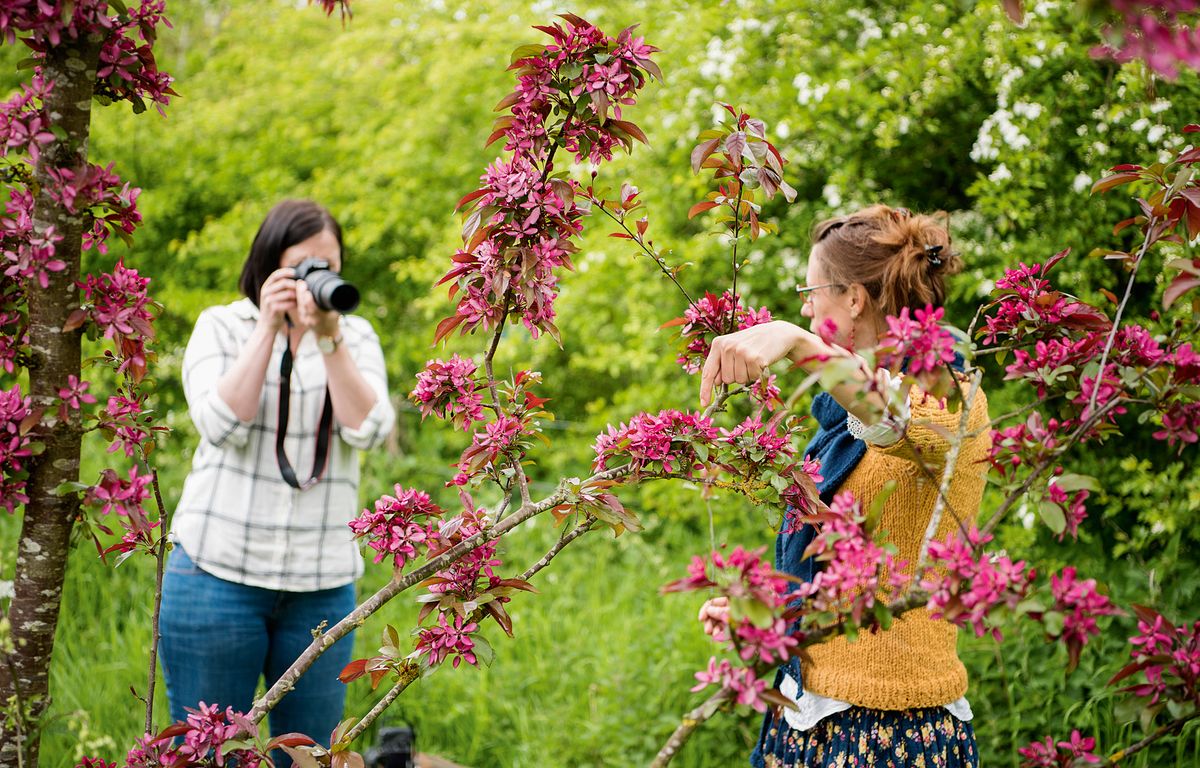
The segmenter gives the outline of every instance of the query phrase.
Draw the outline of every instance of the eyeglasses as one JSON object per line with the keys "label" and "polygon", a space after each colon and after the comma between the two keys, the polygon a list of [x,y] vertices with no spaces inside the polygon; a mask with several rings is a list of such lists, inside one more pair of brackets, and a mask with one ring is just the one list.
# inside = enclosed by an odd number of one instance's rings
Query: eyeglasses
{"label": "eyeglasses", "polygon": [[817,290],[825,288],[836,288],[843,289],[849,287],[844,284],[836,283],[827,283],[813,286],[796,285],[795,289],[804,301],[808,301],[811,293]]}

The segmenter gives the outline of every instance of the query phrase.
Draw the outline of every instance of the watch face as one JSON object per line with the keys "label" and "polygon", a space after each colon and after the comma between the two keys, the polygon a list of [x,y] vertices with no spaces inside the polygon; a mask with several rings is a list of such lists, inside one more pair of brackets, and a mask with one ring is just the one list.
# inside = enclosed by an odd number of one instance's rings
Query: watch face
{"label": "watch face", "polygon": [[317,344],[320,351],[325,354],[330,354],[336,349],[336,345],[333,339],[328,337],[318,337]]}

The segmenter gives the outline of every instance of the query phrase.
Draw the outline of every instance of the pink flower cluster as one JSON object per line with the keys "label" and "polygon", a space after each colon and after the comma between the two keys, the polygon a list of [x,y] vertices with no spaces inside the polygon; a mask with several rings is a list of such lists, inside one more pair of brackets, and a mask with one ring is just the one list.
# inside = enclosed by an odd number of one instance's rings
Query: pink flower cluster
{"label": "pink flower cluster", "polygon": [[713,684],[730,689],[735,695],[735,703],[748,706],[761,713],[766,711],[768,703],[762,696],[768,687],[766,680],[759,678],[754,669],[747,667],[735,667],[727,660],[718,661],[714,656],[709,661],[707,669],[695,673],[695,677],[699,682],[689,690],[697,692]]}
{"label": "pink flower cluster", "polygon": [[903,589],[910,582],[910,576],[905,572],[906,562],[897,558],[893,548],[878,544],[866,528],[866,515],[858,501],[848,492],[841,492],[834,497],[820,531],[805,553],[824,564],[812,581],[800,586],[797,594],[805,598],[811,610],[850,616],[856,624],[861,624],[865,615],[870,613],[878,602]]}
{"label": "pink flower cluster", "polygon": [[435,666],[452,656],[452,666],[456,669],[463,660],[472,665],[477,665],[477,658],[474,650],[475,644],[470,635],[478,630],[478,625],[475,621],[467,623],[463,616],[455,616],[452,621],[448,621],[445,612],[438,615],[438,624],[420,631],[415,648],[417,657],[428,656],[428,661],[431,666]]}
{"label": "pink flower cluster", "polygon": [[[531,46],[513,62],[518,78],[517,89],[502,101],[498,109],[511,108],[511,114],[499,118],[492,140],[503,137],[511,158],[493,161],[481,178],[482,186],[459,201],[466,217],[463,233],[464,247],[453,255],[454,265],[438,283],[451,283],[450,298],[462,293],[454,315],[442,321],[435,335],[435,343],[457,328],[463,333],[498,327],[509,316],[519,317],[535,339],[542,331],[559,336],[553,321],[559,268],[573,269],[570,258],[577,248],[572,241],[582,230],[583,211],[575,204],[578,183],[551,177],[553,154],[558,145],[596,162],[609,159],[618,142],[629,146],[642,132],[631,123],[606,117],[610,106],[632,104],[634,93],[646,83],[642,69],[658,72],[648,57],[654,50],[626,30],[615,41],[582,19],[568,14],[564,25],[538,27],[555,41],[546,47]],[[567,114],[552,137],[546,128],[557,110]],[[564,91],[590,95],[582,103],[564,96]]]}
{"label": "pink flower cluster", "polygon": [[[480,578],[486,579],[486,590],[500,581],[493,570],[503,564],[496,556],[497,542],[493,540],[482,544],[452,563],[426,582],[429,592],[436,594],[453,594],[467,601],[478,594]],[[483,510],[475,507],[472,498],[464,492],[459,495],[465,507],[462,514],[441,524],[438,536],[429,556],[434,557],[483,531],[487,521]],[[506,603],[508,598],[499,598]]]}
{"label": "pink flower cluster", "polygon": [[[15,309],[11,311],[0,310],[0,367],[10,375],[16,371],[18,355],[28,343],[25,314]],[[6,291],[0,286],[0,307],[16,305],[19,293],[19,289]],[[0,285],[7,283],[15,288],[11,280],[0,275]]]}
{"label": "pink flower cluster", "polygon": [[128,15],[117,18],[100,51],[97,77],[101,84],[100,92],[107,97],[130,101],[137,112],[144,111],[146,101],[151,101],[162,115],[172,96],[177,95],[171,87],[174,77],[159,70],[152,49],[159,25],[171,26],[164,16],[165,0],[143,0],[140,4],[129,9]]}
{"label": "pink flower cluster", "polygon": [[108,14],[108,0],[78,0],[72,4],[70,15],[65,14],[62,7],[44,0],[12,0],[0,6],[0,32],[7,43],[13,44],[19,35],[31,37],[27,42],[36,50],[41,50],[47,45],[58,46],[64,39],[72,40],[86,34],[110,31],[114,23]]}
{"label": "pink flower cluster", "polygon": [[[972,527],[964,538],[956,534],[949,535],[945,541],[930,541],[928,552],[930,560],[944,571],[934,568],[923,574],[920,586],[931,594],[927,606],[932,618],[943,618],[959,626],[971,625],[978,637],[988,632],[984,622],[994,610],[1002,606],[1012,609],[1027,595],[1035,575],[1033,569],[1026,571],[1025,561],[1012,562],[1007,556],[983,552],[982,547],[993,538]],[[999,642],[1003,637],[998,628],[992,628],[991,635]]]}
{"label": "pink flower cluster", "polygon": [[1053,267],[1067,255],[1065,251],[1057,254],[1045,263],[1028,266],[1022,263],[1016,268],[1006,270],[1004,276],[996,282],[995,299],[988,308],[991,312],[985,318],[985,344],[991,344],[1008,337],[1023,338],[1039,334],[1058,337],[1068,330],[1107,331],[1111,325],[1103,313],[1094,307],[1054,290],[1046,276]]}
{"label": "pink flower cluster", "polygon": [[794,454],[787,431],[781,434],[778,429],[778,419],[771,419],[765,426],[760,417],[750,416],[730,431],[724,428],[719,429],[721,436],[717,440],[733,447],[735,458],[748,465],[756,466],[770,464],[781,458],[789,458]]}
{"label": "pink flower cluster", "polygon": [[69,374],[67,386],[58,389],[58,395],[61,401],[58,416],[60,420],[67,421],[69,412],[81,410],[84,404],[93,404],[97,402],[95,396],[88,392],[90,382],[82,381],[73,374]]}
{"label": "pink flower cluster", "polygon": [[1058,436],[1070,425],[1053,418],[1045,421],[1039,411],[1033,411],[1025,422],[1000,430],[993,430],[993,442],[989,458],[990,463],[1005,479],[1018,467],[1028,463],[1037,464],[1042,457],[1047,456],[1057,447],[1059,440]]}
{"label": "pink flower cluster", "polygon": [[1095,739],[1091,737],[1084,738],[1078,730],[1073,730],[1069,740],[1055,743],[1050,735],[1040,742],[1033,742],[1017,751],[1024,759],[1021,764],[1022,768],[1076,768],[1081,762],[1098,763],[1102,761],[1094,753]]}
{"label": "pink flower cluster", "polygon": [[[788,631],[788,621],[782,616],[788,602],[788,581],[762,559],[763,549],[750,551],[737,547],[727,556],[714,551],[710,558],[694,557],[688,568],[688,577],[663,586],[663,593],[716,589],[724,596],[734,601],[759,603],[768,612],[769,618],[753,622],[749,617],[731,618],[718,628],[713,638],[728,650],[736,652],[743,666],[735,666],[727,660],[710,659],[707,670],[694,674],[699,683],[691,690],[698,691],[712,684],[730,688],[736,695],[736,702],[764,712],[766,704],[762,696],[767,687],[765,680],[759,680],[754,668],[757,664],[776,665],[787,660],[800,641]],[[711,562],[712,577],[708,576]]]}
{"label": "pink flower cluster", "polygon": [[418,405],[423,418],[431,414],[443,419],[452,420],[455,426],[468,431],[472,422],[484,420],[482,391],[477,389],[474,377],[477,367],[473,360],[461,358],[455,353],[448,362],[438,359],[428,361],[424,370],[417,375],[417,385],[410,396]]}
{"label": "pink flower cluster", "polygon": [[99,506],[102,513],[107,514],[114,513],[127,518],[133,523],[147,524],[143,503],[149,498],[153,475],[138,474],[137,467],[133,466],[129,470],[128,479],[124,479],[114,470],[110,468],[101,472],[100,481],[88,490],[86,502]]}
{"label": "pink flower cluster", "polygon": [[1108,42],[1092,48],[1091,53],[1096,58],[1109,58],[1122,63],[1140,58],[1155,73],[1172,80],[1177,77],[1179,65],[1195,70],[1200,68],[1200,26],[1187,26],[1180,18],[1180,14],[1200,10],[1200,4],[1194,0],[1112,0],[1112,6],[1121,16],[1121,23],[1104,29]]}
{"label": "pink flower cluster", "polygon": [[133,233],[143,218],[135,205],[141,189],[131,187],[128,182],[123,183],[113,171],[113,163],[106,167],[91,164],[78,173],[68,168],[51,168],[47,171],[54,183],[48,192],[53,199],[71,212],[88,211],[92,214],[92,226],[84,235],[84,248],[96,247],[100,253],[107,253],[106,241],[110,232],[120,232],[127,236]]}
{"label": "pink flower cluster", "polygon": [[1200,621],[1175,625],[1156,612],[1135,606],[1139,615],[1138,633],[1129,640],[1134,647],[1131,652],[1134,661],[1109,682],[1114,682],[1129,674],[1140,671],[1144,673],[1146,682],[1122,689],[1139,697],[1149,698],[1151,706],[1163,699],[1189,703],[1193,706],[1200,704]]}
{"label": "pink flower cluster", "polygon": [[449,484],[464,486],[474,478],[496,468],[499,459],[519,460],[526,447],[522,438],[528,430],[528,425],[522,417],[501,412],[494,420],[487,423],[483,430],[473,434],[471,445],[464,451],[457,465],[459,472]]}
{"label": "pink flower cluster", "polygon": [[30,439],[22,427],[22,423],[31,413],[29,397],[23,397],[19,385],[7,390],[0,390],[0,504],[9,514],[13,513],[17,505],[28,503],[29,499],[26,492],[27,471],[24,463],[32,454],[29,445]]}
{"label": "pink flower cluster", "polygon": [[0,104],[0,157],[6,157],[12,154],[22,155],[27,154],[31,163],[36,164],[40,156],[41,147],[54,141],[54,135],[50,130],[50,121],[42,107],[45,97],[53,85],[36,73],[28,84],[22,84],[20,92]]}
{"label": "pink flower cluster", "polygon": [[1060,573],[1051,576],[1051,590],[1055,602],[1053,609],[1064,616],[1061,638],[1070,648],[1083,647],[1092,636],[1099,634],[1099,628],[1096,621],[1098,617],[1116,615],[1120,612],[1107,596],[1099,594],[1096,590],[1097,585],[1095,579],[1077,580],[1075,566],[1067,566]]}
{"label": "pink flower cluster", "polygon": [[434,504],[426,493],[413,489],[406,490],[397,483],[394,487],[394,495],[384,495],[375,501],[373,510],[364,509],[360,515],[348,524],[355,537],[366,540],[368,546],[376,551],[374,563],[382,562],[388,556],[392,556],[395,569],[400,570],[409,562],[417,558],[437,541],[439,535],[433,523],[444,515],[444,510]]}
{"label": "pink flower cluster", "polygon": [[[754,309],[743,305],[740,296],[734,297],[730,291],[726,291],[720,296],[708,293],[687,308],[682,318],[677,319],[672,323],[681,325],[680,337],[687,344],[676,360],[689,375],[699,373],[709,353],[712,340],[717,336],[772,321],[772,316],[766,308]],[[772,396],[778,398],[779,393],[777,387],[772,394],[769,385],[767,390],[760,390],[759,400],[765,402]]]}
{"label": "pink flower cluster", "polygon": [[955,358],[954,345],[955,337],[940,325],[944,312],[942,307],[935,308],[930,305],[923,309],[918,309],[910,316],[908,307],[902,308],[899,315],[886,317],[887,329],[879,341],[880,353],[878,362],[881,367],[898,370],[904,361],[908,361],[907,373],[922,380],[938,377]]}
{"label": "pink flower cluster", "polygon": [[[201,701],[196,709],[189,708],[186,721],[169,727],[156,736],[145,735],[126,757],[126,768],[184,768],[213,764],[220,766],[235,764],[240,768],[254,768],[271,764],[262,750],[255,748],[245,748],[243,739],[246,734],[257,734],[257,728],[245,715],[227,707],[223,712],[217,704],[211,705]],[[181,736],[183,742],[175,746],[169,742]],[[226,744],[235,740],[238,746],[230,750]],[[304,743],[313,743],[305,737]]]}
{"label": "pink flower cluster", "polygon": [[97,276],[89,274],[79,286],[83,292],[85,305],[72,316],[74,323],[81,324],[85,318],[90,318],[107,338],[117,340],[118,373],[129,372],[137,381],[144,375],[146,366],[146,341],[154,336],[153,317],[149,309],[152,302],[148,294],[149,278],[140,276],[137,270],[125,267],[121,258],[116,264],[112,272]]}
{"label": "pink flower cluster", "polygon": [[120,392],[109,398],[101,423],[101,427],[112,434],[112,441],[107,451],[111,453],[121,449],[129,459],[137,455],[145,455],[147,451],[146,444],[154,431],[166,429],[153,426],[153,415],[147,412],[141,395],[134,393],[127,394]]}
{"label": "pink flower cluster", "polygon": [[1196,444],[1200,436],[1200,403],[1177,401],[1168,406],[1161,416],[1162,429],[1153,433],[1155,439],[1168,441],[1168,445],[1173,445],[1178,441],[1180,453],[1187,444]]}
{"label": "pink flower cluster", "polygon": [[63,271],[67,263],[55,257],[57,243],[63,239],[51,226],[40,232],[35,231],[32,218],[34,202],[32,192],[15,184],[9,191],[10,198],[6,206],[7,217],[1,218],[3,256],[7,264],[3,274],[8,278],[19,281],[36,281],[43,289],[49,286],[49,273]]}
{"label": "pink flower cluster", "polygon": [[689,478],[700,463],[694,445],[711,443],[719,434],[709,418],[698,414],[669,409],[655,414],[641,413],[617,427],[609,426],[608,432],[598,435],[593,447],[596,457],[593,463],[593,471],[601,471],[622,465],[627,466],[633,478],[656,474],[676,474]]}

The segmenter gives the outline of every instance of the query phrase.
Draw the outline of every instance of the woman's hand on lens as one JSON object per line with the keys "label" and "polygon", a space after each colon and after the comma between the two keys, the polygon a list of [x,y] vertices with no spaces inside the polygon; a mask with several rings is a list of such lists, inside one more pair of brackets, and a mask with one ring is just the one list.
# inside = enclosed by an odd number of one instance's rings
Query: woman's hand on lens
{"label": "woman's hand on lens", "polygon": [[297,306],[297,294],[295,286],[297,282],[294,278],[294,270],[288,266],[272,272],[263,283],[259,297],[259,324],[264,326],[273,333],[281,328],[288,313],[294,314]]}
{"label": "woman's hand on lens", "polygon": [[789,355],[802,335],[807,332],[786,321],[774,321],[715,338],[701,373],[700,403],[705,407],[712,401],[712,389],[718,385],[739,383],[744,384],[758,380],[770,365]]}
{"label": "woman's hand on lens", "polygon": [[724,631],[728,624],[729,616],[729,602],[727,597],[721,596],[707,600],[701,607],[697,618],[702,624],[705,633],[715,638]]}
{"label": "woman's hand on lens", "polygon": [[307,330],[310,329],[315,331],[317,335],[331,337],[336,336],[338,332],[340,313],[335,310],[322,310],[317,304],[306,282],[298,279],[295,286],[298,311],[297,325]]}

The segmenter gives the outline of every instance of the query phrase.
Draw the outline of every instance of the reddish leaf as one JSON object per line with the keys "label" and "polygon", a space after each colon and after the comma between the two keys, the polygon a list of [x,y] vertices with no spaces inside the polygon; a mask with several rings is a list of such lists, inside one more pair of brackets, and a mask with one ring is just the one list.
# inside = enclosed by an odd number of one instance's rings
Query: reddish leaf
{"label": "reddish leaf", "polygon": [[633,236],[623,232],[617,232],[615,233],[610,233],[609,237],[620,239],[634,240]]}
{"label": "reddish leaf", "polygon": [[540,408],[542,405],[551,400],[551,398],[543,398],[535,396],[528,392],[525,393],[526,408]]}
{"label": "reddish leaf", "polygon": [[1127,227],[1139,221],[1140,217],[1132,217],[1123,220],[1114,225],[1113,232],[1114,236],[1118,234]]}
{"label": "reddish leaf", "polygon": [[495,601],[491,601],[482,606],[494,619],[501,628],[509,637],[513,637],[512,628],[512,621],[511,617],[505,610],[501,604]]}
{"label": "reddish leaf", "polygon": [[1115,304],[1119,303],[1117,296],[1112,292],[1104,288],[1099,288],[1100,292],[1112,303]]}
{"label": "reddish leaf", "polygon": [[465,205],[485,195],[489,191],[486,187],[475,190],[461,198],[455,207],[455,211],[462,210]]}
{"label": "reddish leaf", "polygon": [[717,138],[703,142],[695,147],[691,154],[691,162],[693,173],[698,174],[704,161],[714,152],[722,139]]}
{"label": "reddish leaf", "polygon": [[1200,278],[1184,273],[1175,277],[1164,291],[1163,298],[1163,305],[1164,309],[1168,309],[1182,296],[1189,291],[1200,286]]}
{"label": "reddish leaf", "polygon": [[490,134],[484,145],[485,147],[489,146],[506,135],[507,128],[503,128],[497,129]]}
{"label": "reddish leaf", "polygon": [[66,333],[77,329],[83,325],[87,317],[87,311],[83,308],[75,308],[69,315],[62,329]]}
{"label": "reddish leaf", "polygon": [[347,684],[360,677],[365,673],[367,663],[367,659],[358,659],[352,661],[345,666],[338,677],[340,681]]}
{"label": "reddish leaf", "polygon": [[505,110],[517,103],[520,99],[520,94],[518,91],[514,91],[499,102],[493,109],[494,112],[500,112]]}
{"label": "reddish leaf", "polygon": [[1094,184],[1091,190],[1091,194],[1102,193],[1114,188],[1141,179],[1140,174],[1131,172],[1116,173],[1101,179]]}
{"label": "reddish leaf", "polygon": [[642,129],[633,122],[623,120],[611,119],[607,123],[616,126],[627,134],[648,146],[649,146],[649,141]]}
{"label": "reddish leaf", "polygon": [[267,749],[269,750],[284,746],[310,746],[316,743],[312,738],[302,734],[294,732],[280,735],[274,738],[268,744]]}
{"label": "reddish leaf", "polygon": [[1002,0],[1002,4],[1005,12],[1012,21],[1018,25],[1023,24],[1024,18],[1023,0]]}
{"label": "reddish leaf", "polygon": [[1160,613],[1154,609],[1140,604],[1131,604],[1131,607],[1139,620],[1152,625],[1161,617]]}
{"label": "reddish leaf", "polygon": [[500,580],[499,585],[516,589],[536,594],[539,592],[532,584],[525,580],[513,578]]}
{"label": "reddish leaf", "polygon": [[717,203],[708,201],[704,201],[694,205],[688,212],[688,218],[691,219],[703,212],[718,207]]}
{"label": "reddish leaf", "polygon": [[370,672],[372,690],[377,689],[381,681],[389,674],[390,670],[385,667],[381,668],[376,668]]}
{"label": "reddish leaf", "polygon": [[1070,248],[1066,248],[1052,256],[1045,264],[1042,270],[1042,275],[1044,276],[1055,266],[1065,258],[1069,254],[1071,250]]}
{"label": "reddish leaf", "polygon": [[1200,132],[1200,124],[1188,124],[1182,129],[1183,133],[1189,133]]}
{"label": "reddish leaf", "polygon": [[663,323],[660,327],[660,329],[664,329],[679,326],[685,324],[689,321],[684,317],[678,317]]}
{"label": "reddish leaf", "polygon": [[185,723],[175,723],[162,730],[154,739],[154,743],[173,738],[177,736],[182,735],[190,731],[191,727]]}
{"label": "reddish leaf", "polygon": [[45,411],[45,407],[38,407],[31,410],[31,412],[22,419],[18,426],[18,433],[23,436],[29,432],[32,428],[40,422]]}
{"label": "reddish leaf", "polygon": [[1136,164],[1121,164],[1112,167],[1110,170],[1118,172],[1129,171],[1135,171],[1142,170],[1143,166]]}
{"label": "reddish leaf", "polygon": [[1148,666],[1151,660],[1143,660],[1136,662],[1132,662],[1124,667],[1109,680],[1106,684],[1111,686]]}
{"label": "reddish leaf", "polygon": [[443,319],[438,325],[436,329],[433,342],[433,347],[439,343],[465,320],[464,316],[456,315]]}

